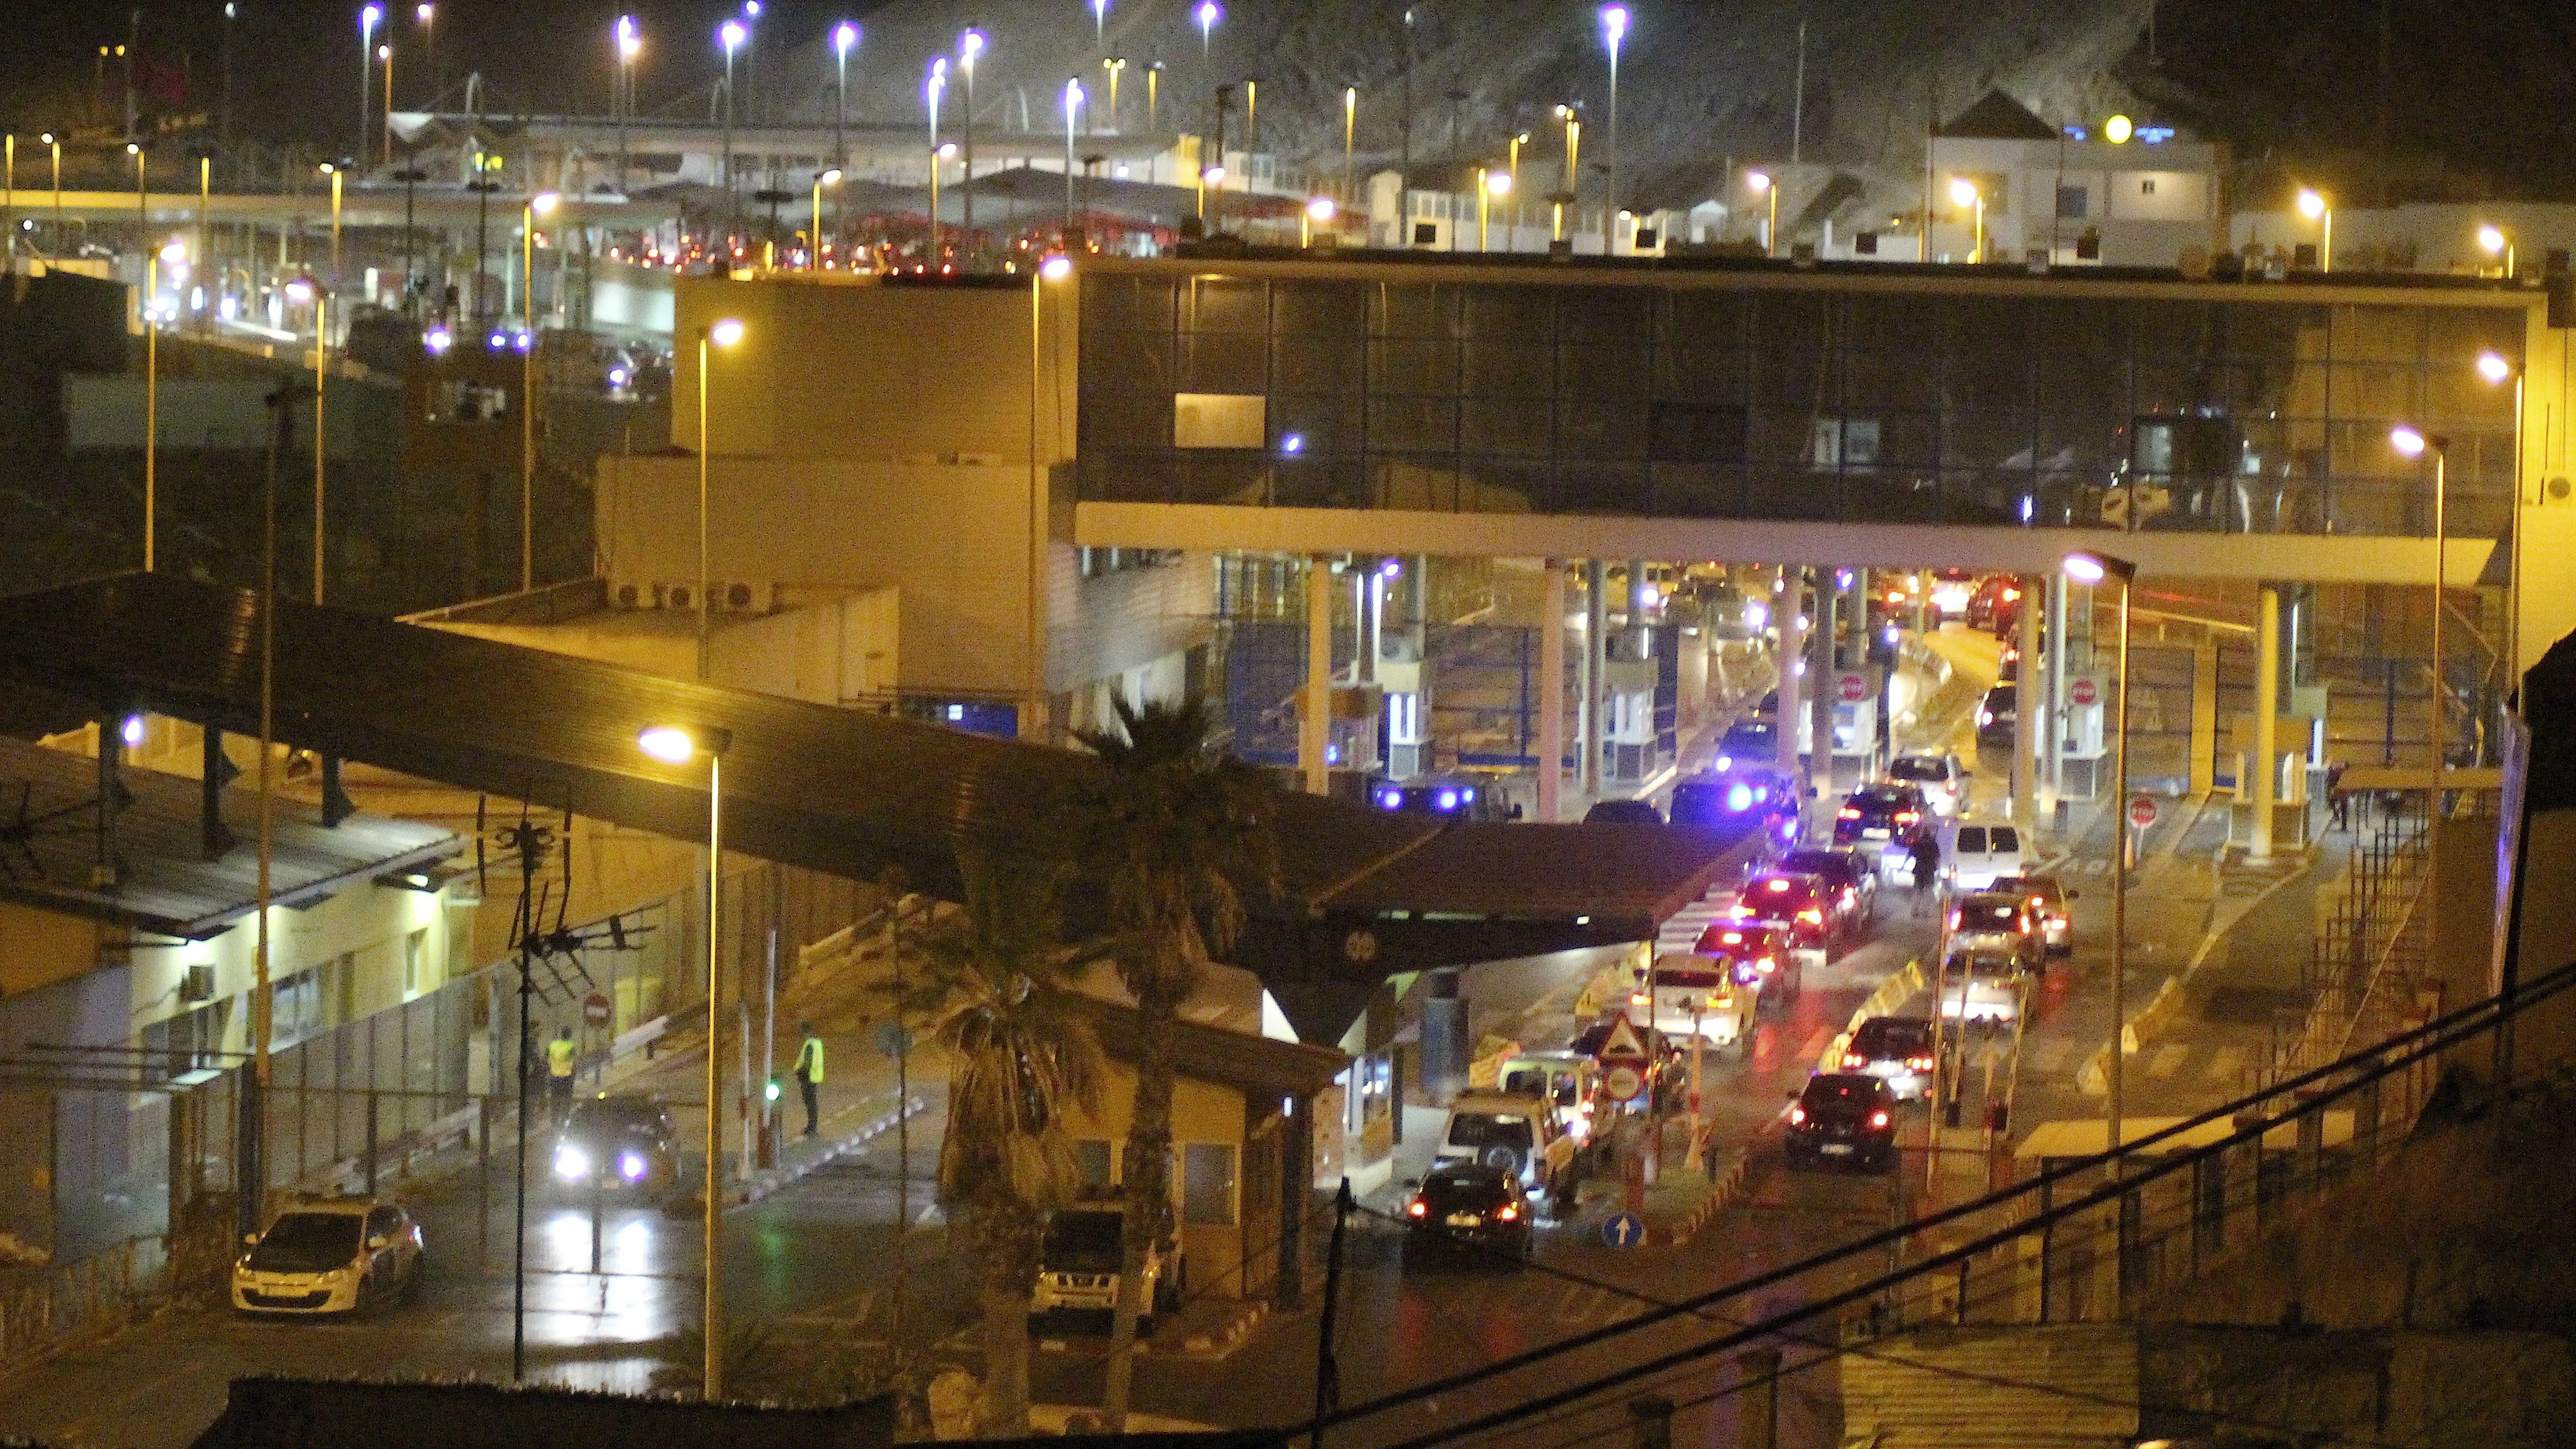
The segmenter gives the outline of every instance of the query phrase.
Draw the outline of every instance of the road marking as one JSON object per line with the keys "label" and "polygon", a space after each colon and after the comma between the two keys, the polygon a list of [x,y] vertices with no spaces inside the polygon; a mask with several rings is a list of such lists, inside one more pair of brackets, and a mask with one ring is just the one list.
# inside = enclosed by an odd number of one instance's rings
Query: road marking
{"label": "road marking", "polygon": [[2187,1044],[2169,1044],[2157,1050],[2147,1067],[2147,1076],[2157,1079],[2166,1079],[2177,1075],[2192,1050]]}
{"label": "road marking", "polygon": [[2222,1046],[2215,1053],[2203,1073],[2205,1079],[2214,1082],[2229,1082],[2239,1077],[2247,1058],[2246,1050],[2233,1046]]}
{"label": "road marking", "polygon": [[1797,1054],[1801,1059],[1814,1058],[1820,1054],[1833,1034],[1832,1029],[1827,1026],[1819,1025],[1802,1045]]}

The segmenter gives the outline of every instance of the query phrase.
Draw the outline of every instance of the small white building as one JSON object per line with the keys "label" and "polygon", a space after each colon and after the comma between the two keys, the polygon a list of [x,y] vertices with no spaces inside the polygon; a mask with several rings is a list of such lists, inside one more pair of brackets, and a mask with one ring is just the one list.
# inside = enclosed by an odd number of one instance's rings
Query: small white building
{"label": "small white building", "polygon": [[[2175,267],[2193,250],[2204,256],[2228,243],[2222,172],[2223,146],[2175,139],[2165,128],[2143,127],[2116,145],[2080,127],[2054,127],[1998,89],[1936,130],[1930,144],[1931,261],[1968,261],[1977,252],[1982,204],[1983,261],[2045,264]],[[1915,261],[1915,246],[1901,244],[1880,259]],[[1960,180],[1975,188],[1971,199],[1956,190]]]}

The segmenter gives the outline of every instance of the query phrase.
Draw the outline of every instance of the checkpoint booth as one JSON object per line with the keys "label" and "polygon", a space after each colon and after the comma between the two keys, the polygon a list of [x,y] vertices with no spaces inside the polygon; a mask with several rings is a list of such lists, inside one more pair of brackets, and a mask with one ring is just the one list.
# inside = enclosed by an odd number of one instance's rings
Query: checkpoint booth
{"label": "checkpoint booth", "polygon": [[2110,769],[2106,723],[2114,687],[2109,677],[2093,674],[2069,674],[2064,681],[2065,696],[2059,711],[2059,756],[2062,772],[2061,798],[2096,800],[2108,788]]}

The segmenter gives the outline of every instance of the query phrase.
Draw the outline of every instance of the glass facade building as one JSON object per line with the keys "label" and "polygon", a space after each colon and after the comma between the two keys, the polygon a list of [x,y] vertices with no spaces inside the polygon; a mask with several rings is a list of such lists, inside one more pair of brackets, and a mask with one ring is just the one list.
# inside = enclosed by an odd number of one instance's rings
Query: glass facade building
{"label": "glass facade building", "polygon": [[2474,363],[2490,350],[2519,365],[2530,314],[2523,298],[2488,288],[2225,285],[2060,277],[2001,280],[1806,273],[1179,261],[1104,264],[1081,269],[1079,492],[1083,501],[2399,536],[2433,532],[2429,462],[2398,457],[2386,440],[2398,420],[2449,438],[2450,532],[2498,537],[2508,523],[2514,464],[2514,387],[2484,382]]}

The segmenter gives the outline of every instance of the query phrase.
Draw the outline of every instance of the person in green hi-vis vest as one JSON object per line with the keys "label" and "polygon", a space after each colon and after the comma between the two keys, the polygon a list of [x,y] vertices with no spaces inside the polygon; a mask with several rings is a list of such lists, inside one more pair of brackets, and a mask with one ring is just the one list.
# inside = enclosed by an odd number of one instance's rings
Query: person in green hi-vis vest
{"label": "person in green hi-vis vest", "polygon": [[819,1129],[818,1089],[824,1075],[824,1045],[811,1021],[804,1021],[799,1023],[803,1038],[794,1067],[807,1120],[804,1134],[808,1139],[817,1136]]}

